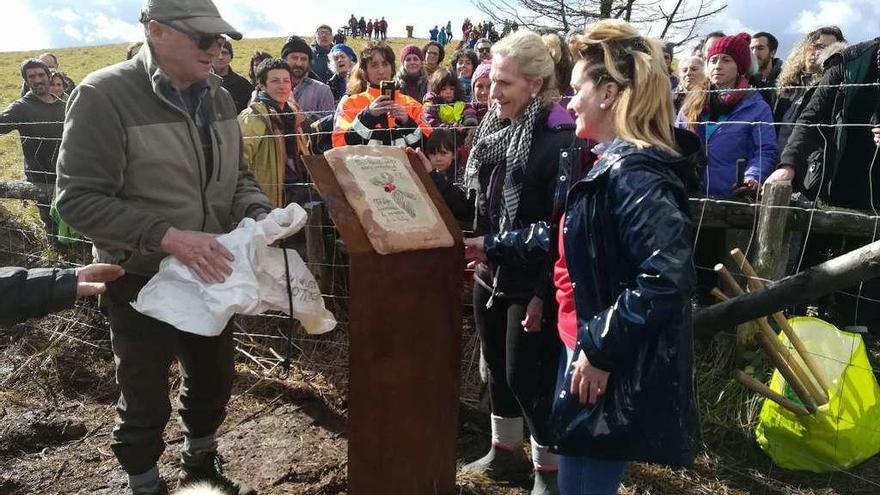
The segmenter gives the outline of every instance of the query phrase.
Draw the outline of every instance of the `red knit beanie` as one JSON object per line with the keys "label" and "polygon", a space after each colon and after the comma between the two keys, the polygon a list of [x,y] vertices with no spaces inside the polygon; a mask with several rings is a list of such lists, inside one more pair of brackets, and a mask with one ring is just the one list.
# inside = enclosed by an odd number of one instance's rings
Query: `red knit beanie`
{"label": "red knit beanie", "polygon": [[416,54],[423,62],[424,60],[424,56],[421,49],[417,46],[412,44],[404,47],[401,52],[400,59],[401,63],[403,63],[408,55]]}
{"label": "red knit beanie", "polygon": [[733,58],[737,66],[739,75],[744,75],[748,74],[751,68],[751,55],[750,48],[751,36],[747,33],[743,32],[732,36],[726,36],[715,41],[710,47],[707,54],[707,60],[717,54],[725,54]]}

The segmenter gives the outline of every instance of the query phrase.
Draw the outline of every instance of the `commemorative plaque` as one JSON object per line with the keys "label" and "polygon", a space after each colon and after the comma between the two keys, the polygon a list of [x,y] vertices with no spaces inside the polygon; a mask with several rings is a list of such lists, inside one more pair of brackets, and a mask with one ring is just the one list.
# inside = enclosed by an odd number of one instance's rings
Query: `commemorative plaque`
{"label": "commemorative plaque", "polygon": [[454,241],[437,208],[427,192],[426,188],[410,165],[409,159],[403,150],[395,147],[375,146],[351,146],[330,150],[325,155],[329,165],[376,252],[380,254],[388,254],[406,251],[452,246]]}

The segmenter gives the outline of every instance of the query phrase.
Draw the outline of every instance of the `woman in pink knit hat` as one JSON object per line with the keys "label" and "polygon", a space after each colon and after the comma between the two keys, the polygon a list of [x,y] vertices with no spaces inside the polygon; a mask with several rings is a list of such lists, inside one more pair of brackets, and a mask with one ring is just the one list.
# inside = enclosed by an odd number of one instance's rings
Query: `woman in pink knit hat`
{"label": "woman in pink knit hat", "polygon": [[[758,92],[749,86],[749,76],[752,65],[752,58],[749,46],[751,38],[746,32],[717,39],[708,49],[706,66],[710,85],[709,91],[697,90],[687,96],[677,119],[677,126],[694,131],[700,136],[706,148],[708,160],[704,175],[704,192],[708,197],[725,198],[742,194],[755,195],[760,185],[774,169],[777,152],[776,136],[771,109]],[[742,159],[747,160],[744,178],[737,177],[737,162]]]}
{"label": "woman in pink knit hat", "polygon": [[401,93],[421,102],[428,90],[428,76],[424,66],[424,56],[422,50],[417,45],[406,45],[401,51],[400,56],[401,67],[395,77]]}

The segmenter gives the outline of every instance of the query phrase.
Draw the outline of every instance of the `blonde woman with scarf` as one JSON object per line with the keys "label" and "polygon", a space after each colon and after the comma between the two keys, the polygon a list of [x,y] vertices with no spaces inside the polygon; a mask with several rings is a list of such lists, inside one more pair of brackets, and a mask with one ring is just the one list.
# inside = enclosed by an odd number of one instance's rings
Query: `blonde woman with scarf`
{"label": "blonde woman with scarf", "polygon": [[[483,355],[488,366],[492,437],[490,450],[486,455],[463,468],[469,471],[477,471],[497,479],[515,476],[530,468],[522,448],[524,420],[531,433],[532,462],[535,478],[532,494],[558,494],[556,483],[557,457],[549,453],[547,424],[552,405],[553,390],[561,345],[555,330],[555,314],[553,293],[545,294],[549,272],[549,260],[546,247],[536,244],[551,215],[560,150],[568,147],[574,138],[572,117],[556,102],[558,96],[553,59],[539,35],[525,30],[510,35],[492,47],[490,99],[494,102],[477,130],[467,167],[467,187],[476,191],[476,203],[467,208],[453,208],[463,220],[474,220],[477,236],[466,241],[466,256],[475,264],[474,309]],[[464,192],[449,184],[442,174],[433,173],[434,178],[447,201],[462,205]],[[429,171],[430,162],[422,158]]]}

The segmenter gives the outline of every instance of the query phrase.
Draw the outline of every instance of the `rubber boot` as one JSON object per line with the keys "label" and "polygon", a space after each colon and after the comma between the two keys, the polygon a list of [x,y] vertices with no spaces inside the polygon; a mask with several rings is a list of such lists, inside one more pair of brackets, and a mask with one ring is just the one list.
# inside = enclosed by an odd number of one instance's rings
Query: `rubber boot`
{"label": "rubber boot", "polygon": [[131,490],[132,495],[167,495],[169,494],[166,483],[161,478],[158,487],[151,489],[140,488]]}
{"label": "rubber boot", "polygon": [[464,466],[461,471],[467,471],[479,473],[493,479],[508,479],[514,477],[523,477],[531,468],[531,464],[521,450],[511,450],[493,445],[488,453],[484,456]]}
{"label": "rubber boot", "polygon": [[558,486],[558,471],[546,471],[536,470],[534,473],[534,481],[531,495],[559,495],[560,493]]}

